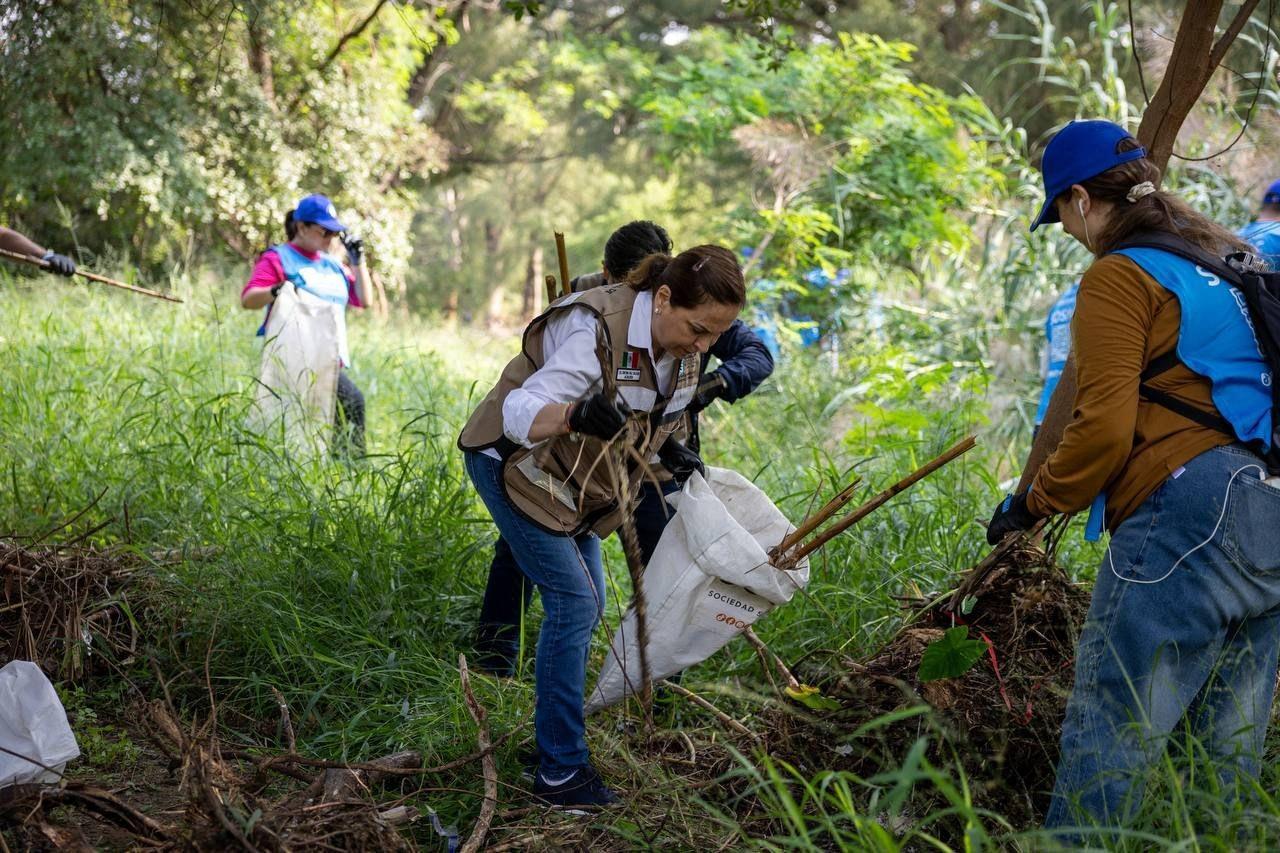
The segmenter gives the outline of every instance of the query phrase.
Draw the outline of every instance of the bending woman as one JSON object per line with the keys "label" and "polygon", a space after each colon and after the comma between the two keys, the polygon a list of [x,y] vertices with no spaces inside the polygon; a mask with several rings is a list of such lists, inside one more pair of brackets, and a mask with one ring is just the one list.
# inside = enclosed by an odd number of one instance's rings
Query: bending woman
{"label": "bending woman", "polygon": [[[270,248],[260,256],[241,294],[242,307],[252,310],[267,307],[267,313],[257,335],[264,335],[272,304],[281,286],[287,282],[324,299],[359,309],[369,302],[369,286],[361,267],[362,241],[352,238],[343,240],[347,258],[345,268],[330,252],[334,238],[347,230],[337,218],[334,206],[324,195],[310,195],[300,201],[295,209],[286,214],[284,225],[288,242]],[[338,404],[335,453],[363,455],[365,448],[365,402],[360,390],[346,373],[350,360],[344,324],[339,333],[339,356],[342,363],[336,393]]]}
{"label": "bending woman", "polygon": [[535,669],[535,725],[539,767],[534,784],[534,795],[554,806],[608,805],[618,800],[590,764],[583,711],[586,666],[591,637],[604,605],[604,581],[599,539],[619,527],[622,512],[630,511],[641,483],[640,471],[629,471],[630,494],[617,494],[604,457],[617,442],[629,443],[628,459],[668,458],[685,450],[668,441],[696,392],[701,356],[733,322],[745,303],[745,282],[733,254],[723,248],[703,245],[672,256],[650,255],[624,282],[568,295],[531,322],[524,334],[522,352],[506,366],[498,383],[475,410],[459,438],[468,472],[522,572],[539,589],[545,615],[537,646]]}
{"label": "bending woman", "polygon": [[[1046,822],[1049,828],[1122,823],[1141,800],[1145,776],[1180,720],[1186,717],[1217,764],[1228,791],[1256,777],[1271,707],[1280,641],[1280,489],[1268,482],[1264,454],[1272,443],[1271,373],[1234,289],[1204,267],[1246,247],[1233,235],[1158,187],[1161,175],[1129,133],[1108,121],[1070,123],[1049,143],[1042,162],[1046,201],[1032,228],[1055,221],[1096,256],[1079,285],[1071,346],[1077,358],[1078,385],[1073,418],[1058,447],[1037,472],[1030,489],[999,506],[987,531],[993,545],[1010,531],[1029,528],[1041,517],[1084,509],[1103,494],[1110,545],[1099,569],[1087,620],[1076,653],[1075,681],[1064,723],[1056,784]],[[1125,246],[1129,242],[1162,243],[1195,253],[1201,265],[1161,248]]]}

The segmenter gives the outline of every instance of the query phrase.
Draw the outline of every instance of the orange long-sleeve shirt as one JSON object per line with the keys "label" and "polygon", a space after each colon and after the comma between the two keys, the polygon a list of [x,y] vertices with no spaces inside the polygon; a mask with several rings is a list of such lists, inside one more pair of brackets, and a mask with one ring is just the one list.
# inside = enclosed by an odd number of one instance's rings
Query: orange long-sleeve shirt
{"label": "orange long-sleeve shirt", "polygon": [[[1072,326],[1072,346],[1077,368],[1077,390],[1072,418],[1059,445],[1036,474],[1028,500],[1028,509],[1039,516],[1084,510],[1100,492],[1107,492],[1107,528],[1114,531],[1173,471],[1205,450],[1234,441],[1231,437],[1200,425],[1161,406],[1138,398],[1139,377],[1151,359],[1172,349],[1177,343],[1181,317],[1179,299],[1127,257],[1109,254],[1093,262],[1081,281]],[[1209,381],[1180,364],[1152,380],[1151,386],[1205,411],[1215,413]]]}

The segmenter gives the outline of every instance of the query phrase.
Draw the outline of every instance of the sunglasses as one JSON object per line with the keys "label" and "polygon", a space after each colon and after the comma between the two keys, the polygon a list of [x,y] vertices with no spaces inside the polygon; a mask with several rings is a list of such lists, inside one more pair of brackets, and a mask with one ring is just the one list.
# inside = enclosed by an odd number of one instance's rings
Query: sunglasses
{"label": "sunglasses", "polygon": [[330,239],[342,233],[338,231],[328,229],[316,223],[307,223],[314,227],[320,229],[324,237]]}

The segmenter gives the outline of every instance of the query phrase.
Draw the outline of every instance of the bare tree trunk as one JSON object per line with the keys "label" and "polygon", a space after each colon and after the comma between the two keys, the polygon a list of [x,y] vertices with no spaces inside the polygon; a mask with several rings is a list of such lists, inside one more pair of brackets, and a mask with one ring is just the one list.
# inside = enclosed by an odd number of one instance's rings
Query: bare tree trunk
{"label": "bare tree trunk", "polygon": [[489,288],[489,293],[485,317],[487,325],[492,327],[500,323],[503,299],[499,252],[501,248],[503,230],[500,224],[491,219],[484,219],[483,226],[485,247],[484,276],[485,285]]}
{"label": "bare tree trunk", "polygon": [[248,58],[250,67],[257,76],[265,99],[272,112],[278,111],[274,81],[273,60],[268,43],[269,33],[260,13],[248,20]]}
{"label": "bare tree trunk", "polygon": [[543,249],[535,235],[531,235],[531,250],[527,260],[522,298],[522,317],[526,322],[541,312],[542,283],[543,279]]}
{"label": "bare tree trunk", "polygon": [[448,187],[445,192],[445,198],[446,224],[449,237],[450,251],[448,262],[450,270],[457,272],[462,269],[463,261],[463,248],[462,225],[458,210],[459,202],[458,193],[454,187]]}
{"label": "bare tree trunk", "polygon": [[503,288],[498,285],[492,285],[488,296],[486,312],[486,323],[490,328],[495,327],[501,324],[503,308]]}

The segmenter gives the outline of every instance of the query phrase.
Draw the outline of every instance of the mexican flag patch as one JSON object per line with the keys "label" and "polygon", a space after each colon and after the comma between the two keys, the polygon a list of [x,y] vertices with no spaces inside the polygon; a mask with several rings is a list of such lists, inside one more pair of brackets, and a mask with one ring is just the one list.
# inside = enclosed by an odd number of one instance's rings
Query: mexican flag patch
{"label": "mexican flag patch", "polygon": [[639,381],[641,377],[640,365],[641,355],[640,351],[628,350],[621,356],[620,365],[616,372],[616,381]]}

